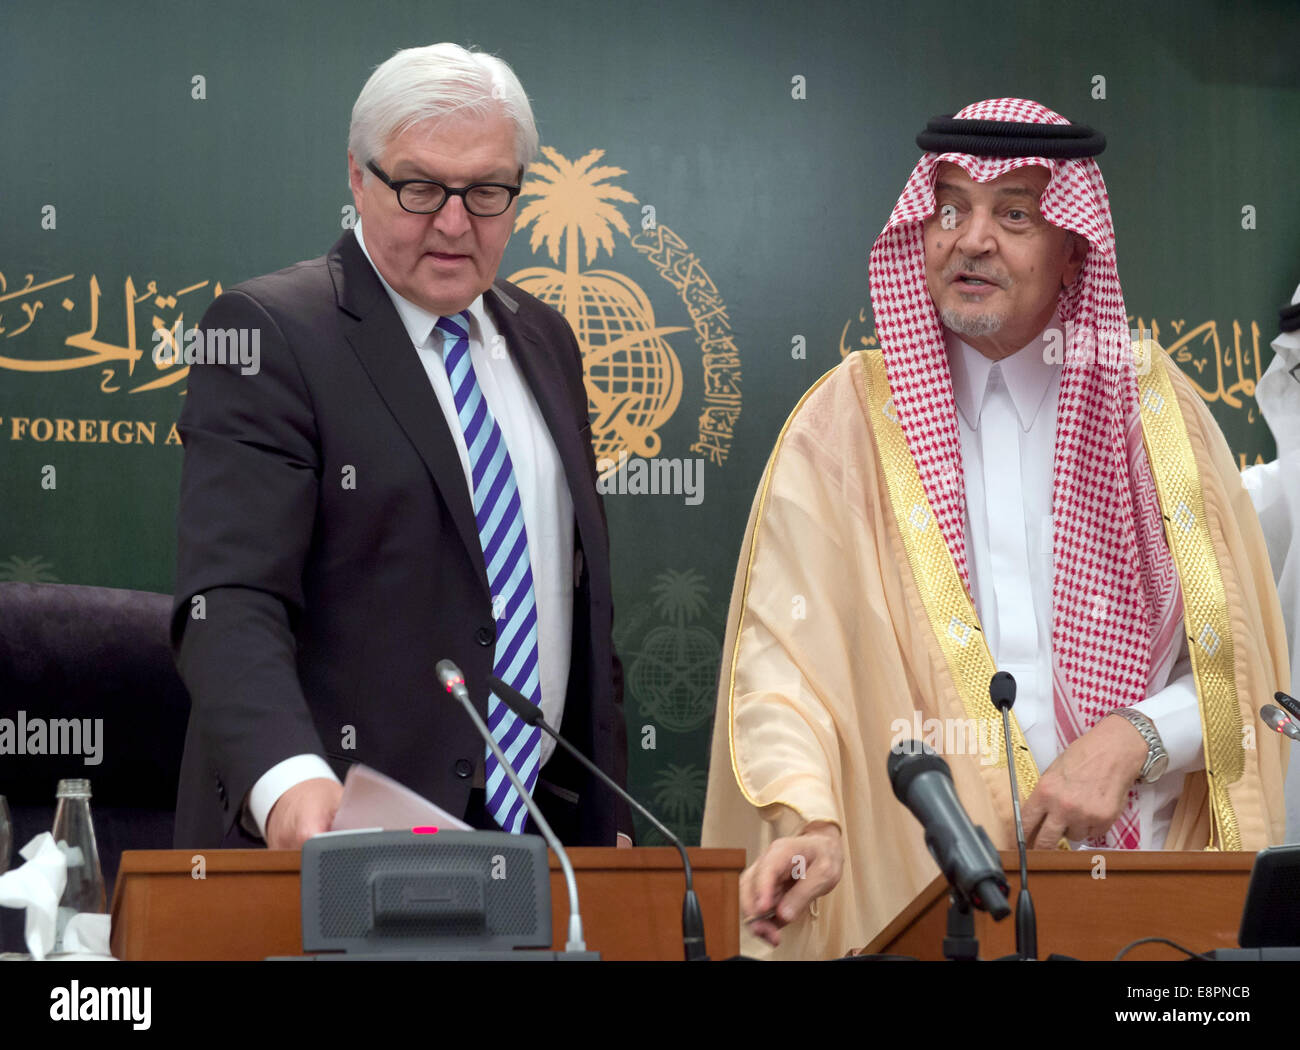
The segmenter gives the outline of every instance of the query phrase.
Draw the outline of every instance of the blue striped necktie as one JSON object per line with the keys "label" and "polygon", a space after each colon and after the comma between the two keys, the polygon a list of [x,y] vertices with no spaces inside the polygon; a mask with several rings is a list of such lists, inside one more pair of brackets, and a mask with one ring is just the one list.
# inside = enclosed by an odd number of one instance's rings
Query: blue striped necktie
{"label": "blue striped necktie", "polygon": [[[496,620],[494,674],[537,704],[540,699],[537,615],[525,524],[513,466],[505,441],[477,382],[469,350],[469,314],[465,311],[439,320],[436,326],[443,336],[444,361],[469,458],[473,484],[473,504]],[[531,795],[538,778],[541,728],[527,726],[492,692],[488,705],[488,724],[493,736]],[[491,749],[487,748],[485,767],[486,808],[496,822],[507,832],[521,833],[527,814],[524,802],[505,775]]]}

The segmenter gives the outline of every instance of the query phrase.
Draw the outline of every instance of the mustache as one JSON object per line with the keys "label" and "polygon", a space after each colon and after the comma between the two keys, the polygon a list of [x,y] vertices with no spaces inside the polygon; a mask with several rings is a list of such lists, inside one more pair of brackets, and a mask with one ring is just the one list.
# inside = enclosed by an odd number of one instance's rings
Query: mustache
{"label": "mustache", "polygon": [[958,273],[963,272],[985,279],[1004,287],[1010,283],[1006,275],[998,274],[982,263],[972,259],[962,257],[944,268],[943,277],[944,281],[951,281]]}

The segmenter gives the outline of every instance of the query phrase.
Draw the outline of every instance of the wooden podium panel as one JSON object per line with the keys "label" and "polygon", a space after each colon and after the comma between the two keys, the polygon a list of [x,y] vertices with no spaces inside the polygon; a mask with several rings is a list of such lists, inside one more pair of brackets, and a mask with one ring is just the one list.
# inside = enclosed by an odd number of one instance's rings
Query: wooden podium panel
{"label": "wooden podium panel", "polygon": [[[127,960],[261,960],[268,956],[302,955],[299,850],[204,850],[124,851],[112,901],[111,949],[116,958]],[[666,848],[574,848],[569,851],[577,882],[587,947],[608,960],[681,960],[681,917],[684,881],[679,852]],[[738,880],[746,858],[743,849],[689,849],[705,926],[706,945],[711,958],[727,958],[739,952]],[[563,950],[567,930],[568,902],[562,871],[554,854],[550,854],[554,949]],[[203,858],[205,878],[194,878],[199,856]]]}
{"label": "wooden podium panel", "polygon": [[[1029,886],[1035,907],[1039,958],[1055,953],[1083,960],[1111,960],[1125,946],[1143,937],[1164,937],[1194,951],[1237,947],[1237,934],[1255,854],[1250,852],[1072,851],[1028,851]],[[948,907],[948,884],[940,874],[862,951],[866,952],[908,955],[923,959],[942,959]],[[1015,953],[1014,909],[1020,886],[1018,852],[1005,850],[1000,854],[1010,885],[1011,915],[997,923],[985,912],[975,912],[975,928],[983,960]],[[1167,945],[1152,944],[1136,947],[1125,959],[1168,960],[1186,957]]]}

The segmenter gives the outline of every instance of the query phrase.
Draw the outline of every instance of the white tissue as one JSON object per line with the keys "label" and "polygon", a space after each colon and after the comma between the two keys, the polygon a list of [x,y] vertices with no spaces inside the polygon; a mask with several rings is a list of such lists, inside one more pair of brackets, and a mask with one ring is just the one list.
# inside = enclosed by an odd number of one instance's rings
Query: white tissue
{"label": "white tissue", "polygon": [[76,913],[68,921],[63,934],[60,951],[87,956],[111,956],[110,942],[111,916],[105,913]]}
{"label": "white tissue", "polygon": [[41,960],[54,948],[56,931],[58,904],[66,885],[67,859],[48,831],[35,837],[18,852],[27,862],[18,868],[0,876],[0,906],[26,908],[25,937],[28,949],[34,959]]}

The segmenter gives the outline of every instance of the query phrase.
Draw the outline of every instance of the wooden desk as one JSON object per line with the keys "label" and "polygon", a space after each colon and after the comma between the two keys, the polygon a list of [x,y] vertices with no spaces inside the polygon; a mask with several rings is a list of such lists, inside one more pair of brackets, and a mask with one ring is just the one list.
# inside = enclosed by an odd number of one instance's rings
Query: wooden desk
{"label": "wooden desk", "polygon": [[[1029,884],[1035,907],[1039,956],[1057,953],[1085,960],[1110,960],[1129,943],[1144,937],[1164,937],[1195,951],[1237,947],[1237,934],[1255,854],[1250,852],[1072,851],[1035,850],[1028,853]],[[948,904],[948,885],[940,874],[863,950],[869,953],[903,954],[925,959],[941,959]],[[982,959],[996,958],[1015,953],[1014,911],[1020,884],[1018,852],[1002,851],[1001,857],[1010,887],[1011,916],[997,923],[985,912],[975,912],[975,926]],[[1170,960],[1187,957],[1166,945],[1152,944],[1134,949],[1125,959]],[[1104,859],[1104,878],[1098,863]]]}
{"label": "wooden desk", "polygon": [[[263,850],[206,850],[124,851],[112,902],[112,952],[122,960],[260,960],[272,955],[302,955],[299,851]],[[607,960],[681,960],[681,916],[684,885],[680,856],[673,848],[576,848],[569,851],[577,880],[587,946]],[[739,952],[738,880],[745,861],[743,849],[689,849],[704,920],[707,949],[712,958],[727,958]],[[554,949],[563,949],[568,915],[568,900],[560,867],[553,853],[550,857]],[[194,877],[201,855],[206,877]]]}

